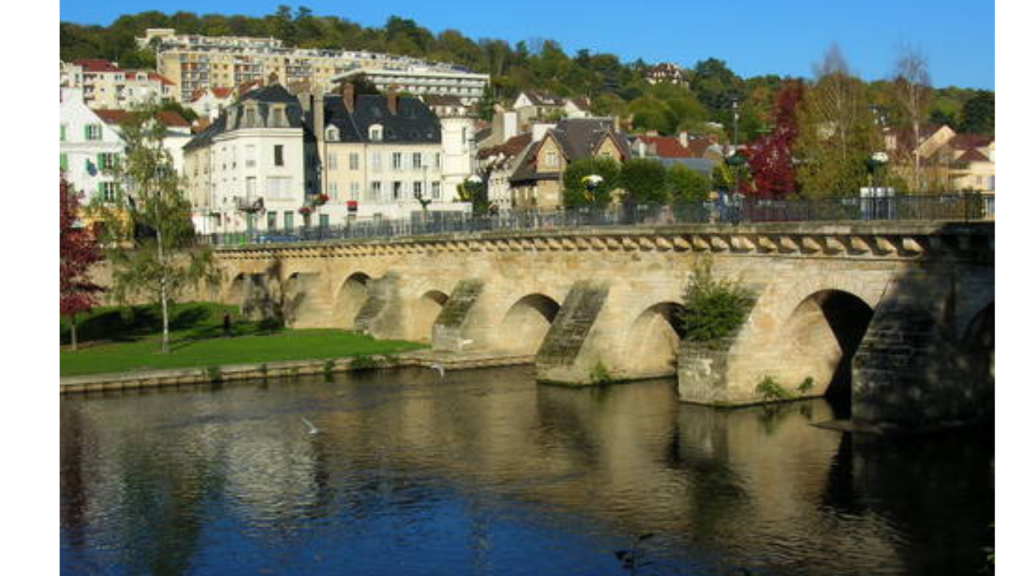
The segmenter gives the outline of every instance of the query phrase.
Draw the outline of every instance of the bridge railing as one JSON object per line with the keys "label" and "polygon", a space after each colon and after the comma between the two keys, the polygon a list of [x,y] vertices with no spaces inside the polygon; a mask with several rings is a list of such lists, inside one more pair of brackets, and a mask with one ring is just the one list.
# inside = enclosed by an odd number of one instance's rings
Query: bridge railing
{"label": "bridge railing", "polygon": [[696,223],[742,223],[897,220],[902,221],[966,221],[994,218],[994,198],[968,193],[960,194],[917,196],[899,196],[888,198],[859,198],[855,197],[775,200],[743,199],[736,201],[679,203],[664,205],[629,205],[606,208],[579,208],[563,210],[518,210],[485,215],[474,215],[452,212],[418,212],[408,219],[380,219],[349,222],[327,226],[300,227],[292,230],[259,230],[199,236],[200,242],[219,246],[355,239],[389,238],[487,231],[521,231],[587,227],[661,225]]}

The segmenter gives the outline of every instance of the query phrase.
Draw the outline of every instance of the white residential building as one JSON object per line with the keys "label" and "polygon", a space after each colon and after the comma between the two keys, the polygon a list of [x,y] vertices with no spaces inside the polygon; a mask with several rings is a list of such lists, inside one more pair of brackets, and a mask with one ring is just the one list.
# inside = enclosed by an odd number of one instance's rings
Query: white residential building
{"label": "white residential building", "polygon": [[117,190],[117,182],[110,170],[123,150],[123,143],[117,132],[84,103],[81,89],[62,88],[60,107],[60,164],[62,173],[74,190],[82,195],[85,203],[96,197],[113,201]]}
{"label": "white residential building", "polygon": [[116,63],[99,59],[86,59],[67,63],[61,61],[61,87],[82,89],[83,100],[89,107],[97,109],[127,109],[137,105],[152,101],[159,102],[174,100],[176,96],[175,83],[155,72],[142,70],[121,70]]}
{"label": "white residential building", "polygon": [[235,91],[230,88],[218,88],[204,88],[196,90],[191,96],[189,101],[185,102],[184,106],[191,109],[196,112],[199,117],[207,118],[214,121],[226,107],[231,104]]}
{"label": "white residential building", "polygon": [[315,190],[306,188],[306,144],[304,140],[303,111],[297,98],[277,84],[246,93],[238,103],[227,108],[212,125],[192,139],[185,147],[185,175],[188,180],[188,191],[194,210],[193,219],[198,230],[204,233],[238,232],[251,229],[292,230],[309,223],[309,217],[303,208],[309,205],[309,197]]}

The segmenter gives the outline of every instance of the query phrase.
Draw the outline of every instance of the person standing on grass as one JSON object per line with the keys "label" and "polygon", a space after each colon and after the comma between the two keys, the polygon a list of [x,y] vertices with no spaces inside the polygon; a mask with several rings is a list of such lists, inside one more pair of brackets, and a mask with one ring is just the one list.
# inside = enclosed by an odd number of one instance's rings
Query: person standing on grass
{"label": "person standing on grass", "polygon": [[231,317],[229,312],[225,312],[222,319],[223,335],[225,337],[230,337],[231,333]]}

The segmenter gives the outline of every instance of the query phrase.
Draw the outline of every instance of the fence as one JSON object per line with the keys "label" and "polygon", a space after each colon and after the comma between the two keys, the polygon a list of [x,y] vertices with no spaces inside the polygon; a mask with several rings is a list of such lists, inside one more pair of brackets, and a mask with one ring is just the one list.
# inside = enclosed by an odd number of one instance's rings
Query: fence
{"label": "fence", "polygon": [[389,238],[501,230],[512,231],[588,227],[660,225],[695,223],[723,223],[730,224],[827,221],[968,221],[992,218],[994,214],[994,198],[965,192],[961,194],[875,198],[843,197],[839,198],[775,200],[744,200],[729,202],[702,202],[655,205],[618,206],[609,208],[581,208],[551,211],[521,210],[478,216],[453,212],[418,212],[408,219],[384,219],[349,222],[327,226],[308,226],[289,231],[261,230],[200,236],[201,243],[221,246],[354,239]]}

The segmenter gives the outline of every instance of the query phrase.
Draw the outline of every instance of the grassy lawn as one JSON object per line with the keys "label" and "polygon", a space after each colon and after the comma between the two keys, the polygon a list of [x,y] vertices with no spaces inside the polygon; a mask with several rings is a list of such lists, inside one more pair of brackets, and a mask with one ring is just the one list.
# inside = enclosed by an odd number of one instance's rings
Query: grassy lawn
{"label": "grassy lawn", "polygon": [[[324,359],[363,354],[385,354],[420,348],[419,344],[402,341],[375,340],[371,337],[338,330],[322,329],[298,330],[285,329],[273,324],[242,321],[237,318],[237,307],[206,303],[189,303],[175,306],[171,318],[171,354],[160,354],[160,315],[156,306],[134,307],[130,309],[112,308],[99,308],[79,319],[78,329],[79,351],[70,352],[70,324],[61,318],[61,374],[66,376],[151,369],[221,366],[225,365],[311,359]],[[232,338],[222,338],[221,318],[225,310],[232,314]]]}

